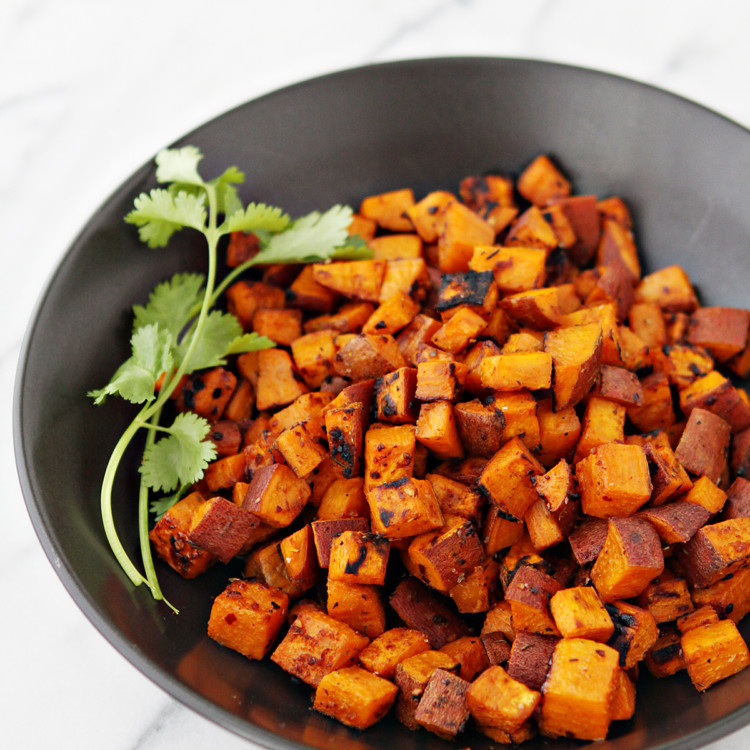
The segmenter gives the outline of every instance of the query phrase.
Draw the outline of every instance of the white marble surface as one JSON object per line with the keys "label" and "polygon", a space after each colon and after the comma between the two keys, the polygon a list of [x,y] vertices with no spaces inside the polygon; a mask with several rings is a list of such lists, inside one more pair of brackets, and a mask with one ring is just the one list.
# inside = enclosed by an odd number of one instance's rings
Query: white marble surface
{"label": "white marble surface", "polygon": [[[594,0],[410,0],[277,0],[262,3],[245,0],[65,0],[4,0],[0,5],[0,210],[4,272],[0,276],[0,394],[4,424],[0,460],[6,488],[0,497],[0,516],[6,529],[0,549],[0,707],[0,747],[143,750],[219,745],[225,750],[249,745],[184,708],[141,675],[105,642],[74,605],[45,557],[31,527],[16,479],[11,432],[11,404],[16,363],[25,327],[36,300],[66,247],[103,198],[161,147],[221,111],[283,85],[329,71],[385,60],[446,55],[499,55],[562,61],[611,71],[667,88],[711,107],[745,125],[750,125],[750,98],[748,94],[750,5],[741,0],[604,3]],[[750,746],[750,728],[711,746],[731,750]]]}

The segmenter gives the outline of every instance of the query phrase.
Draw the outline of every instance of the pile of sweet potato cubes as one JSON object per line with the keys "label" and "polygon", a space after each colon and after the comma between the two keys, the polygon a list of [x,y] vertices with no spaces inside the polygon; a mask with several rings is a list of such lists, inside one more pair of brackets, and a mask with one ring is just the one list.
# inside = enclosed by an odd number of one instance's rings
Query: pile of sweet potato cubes
{"label": "pile of sweet potato cubes", "polygon": [[[191,579],[215,562],[244,558],[244,574],[216,597],[207,628],[210,638],[253,659],[269,658],[314,689],[314,709],[363,730],[391,710],[405,726],[452,738],[471,725],[497,742],[518,743],[535,735],[604,739],[611,723],[633,717],[639,669],[664,677],[685,669],[698,691],[747,667],[750,656],[736,625],[750,608],[750,402],[732,378],[750,372],[747,309],[700,306],[690,280],[678,264],[642,275],[628,211],[621,198],[573,195],[568,181],[548,156],[538,156],[514,181],[498,175],[465,177],[456,194],[436,190],[417,201],[409,188],[365,198],[349,230],[369,242],[374,259],[265,268],[262,278],[234,283],[226,300],[245,328],[273,338],[278,348],[240,355],[232,365],[191,375],[174,403],[209,418],[219,456],[199,483],[156,524],[150,535],[158,554],[181,575]],[[258,248],[254,236],[234,235],[226,253],[235,266]]]}

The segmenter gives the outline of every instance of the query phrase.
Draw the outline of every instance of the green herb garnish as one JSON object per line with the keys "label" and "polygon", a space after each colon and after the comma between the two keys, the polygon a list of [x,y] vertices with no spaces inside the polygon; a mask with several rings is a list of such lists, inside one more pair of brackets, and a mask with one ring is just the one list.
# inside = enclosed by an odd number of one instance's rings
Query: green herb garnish
{"label": "green herb garnish", "polygon": [[[192,413],[180,413],[168,427],[160,424],[162,409],[182,379],[194,371],[225,364],[228,356],[275,346],[273,341],[253,333],[244,333],[234,315],[212,309],[223,291],[247,269],[258,264],[296,263],[372,257],[371,252],[360,239],[347,236],[353,210],[340,204],[322,213],[314,212],[293,221],[282,209],[255,202],[243,207],[237,189],[245,175],[234,166],[208,182],[197,171],[203,154],[194,146],[163,150],[156,156],[156,180],[168,186],[139,195],[125,221],[137,226],[140,239],[151,248],[165,247],[173,234],[183,228],[195,229],[205,237],[208,253],[208,274],[179,273],[154,288],[146,305],[135,305],[130,357],[116,371],[109,383],[89,394],[98,405],[114,394],[142,407],[115,446],[106,468],[101,489],[101,510],[105,532],[114,555],[134,585],[146,584],[155,599],[163,599],[153,562],[148,534],[150,492],[172,493],[151,503],[151,510],[160,517],[182,496],[183,490],[201,478],[210,461],[216,457],[215,445],[206,439],[211,427],[206,420]],[[117,469],[128,446],[140,429],[146,431],[145,449],[140,469],[139,512],[139,535],[144,574],[134,565],[119,540],[112,513],[112,490]],[[261,242],[257,255],[233,270],[220,284],[216,283],[217,250],[220,239],[233,231],[254,232]]]}

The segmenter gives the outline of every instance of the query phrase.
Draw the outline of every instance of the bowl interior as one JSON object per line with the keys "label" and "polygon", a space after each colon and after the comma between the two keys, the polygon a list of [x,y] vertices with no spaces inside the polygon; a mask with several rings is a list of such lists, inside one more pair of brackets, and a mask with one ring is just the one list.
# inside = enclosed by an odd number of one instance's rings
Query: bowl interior
{"label": "bowl interior", "polygon": [[[368,194],[411,185],[418,197],[435,188],[455,189],[463,176],[497,170],[513,174],[540,152],[550,153],[565,168],[577,192],[623,196],[631,209],[646,271],[679,262],[695,281],[703,303],[748,307],[750,215],[743,207],[750,190],[750,132],[690,102],[643,85],[595,72],[535,61],[487,59],[448,59],[387,64],[348,71],[296,85],[233,110],[184,137],[177,145],[196,144],[206,155],[200,171],[209,178],[234,163],[247,173],[242,197],[283,206],[294,216],[342,202],[356,206]],[[267,662],[254,663],[211,642],[204,633],[211,603],[234,571],[218,567],[196,581],[186,582],[159,565],[165,595],[182,609],[179,618],[151,599],[146,589],[132,589],[110,553],[100,523],[99,484],[110,451],[133,412],[114,401],[95,409],[85,393],[103,384],[127,354],[131,305],[144,300],[155,284],[178,270],[204,268],[202,243],[184,232],[166,250],[147,250],[122,220],[137,193],[154,185],[153,166],[145,165],[103,204],[67,253],[35,311],[21,358],[16,390],[15,433],[19,472],[29,511],[44,548],[68,590],[97,628],[138,668],[181,701],[233,731],[267,746],[359,749],[445,747],[435,736],[405,731],[391,718],[364,733],[354,732],[310,710],[310,691]],[[750,669],[700,695],[683,674],[662,682],[646,678],[639,689],[636,719],[614,727],[606,748],[694,747],[727,733],[750,721]],[[126,548],[137,561],[136,453],[130,453],[117,480],[115,517]],[[580,743],[536,739],[526,747],[575,747]],[[472,747],[490,747],[489,739],[472,736]]]}

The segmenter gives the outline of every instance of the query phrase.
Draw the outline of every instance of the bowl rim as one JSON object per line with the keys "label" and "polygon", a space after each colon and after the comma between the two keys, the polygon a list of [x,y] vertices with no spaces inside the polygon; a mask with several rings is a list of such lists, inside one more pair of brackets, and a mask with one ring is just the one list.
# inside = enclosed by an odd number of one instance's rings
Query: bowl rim
{"label": "bowl rim", "polygon": [[[55,536],[41,512],[43,504],[34,489],[33,470],[30,466],[25,448],[28,437],[24,430],[24,388],[30,354],[41,318],[58,274],[73,258],[92,230],[92,219],[126,191],[131,191],[154,171],[153,156],[112,190],[87,219],[54,264],[36,300],[26,326],[18,357],[14,382],[12,416],[13,440],[16,468],[24,502],[36,535],[47,557],[70,597],[101,636],[143,675],[169,696],[218,726],[270,750],[296,750],[311,746],[293,741],[240,717],[193,690],[145,656],[125,634],[105,617],[102,610],[68,564]],[[689,97],[622,74],[575,64],[522,56],[448,55],[397,59],[342,68],[285,85],[244,101],[216,114],[175,139],[167,147],[177,147],[189,142],[194,135],[247,107],[314,86],[361,74],[376,74],[381,70],[393,68],[410,69],[444,65],[515,65],[569,71],[573,74],[618,81],[621,86],[643,89],[674,100],[681,106],[695,109],[719,119],[750,136],[750,129],[728,116]],[[750,723],[750,699],[745,705],[683,737],[652,746],[652,750],[692,750],[732,734]]]}

